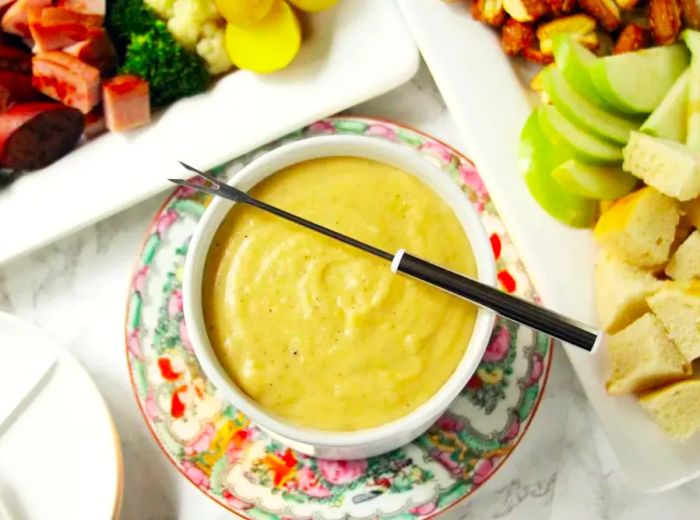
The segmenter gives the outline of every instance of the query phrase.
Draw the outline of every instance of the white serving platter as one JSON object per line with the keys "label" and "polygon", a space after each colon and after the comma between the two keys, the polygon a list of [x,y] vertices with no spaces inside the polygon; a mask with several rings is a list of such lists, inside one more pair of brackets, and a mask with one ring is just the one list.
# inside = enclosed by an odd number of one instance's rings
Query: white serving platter
{"label": "white serving platter", "polygon": [[316,120],[338,112],[401,85],[414,75],[418,66],[418,52],[396,5],[390,0],[341,0],[334,8],[308,17],[302,50],[289,69],[270,75],[258,75],[245,71],[237,71],[224,77],[207,93],[179,101],[167,109],[149,127],[123,135],[107,134],[81,147],[44,170],[25,175],[0,193],[0,264],[136,203],[167,188],[167,178],[181,173],[176,161],[182,160],[203,168],[215,166]]}
{"label": "white serving platter", "polygon": [[[502,52],[497,34],[488,27],[471,19],[467,2],[447,3],[441,0],[398,0],[399,5],[427,64],[466,144],[466,151],[474,161],[540,295],[544,305],[589,323],[596,323],[592,275],[595,256],[595,247],[590,230],[577,230],[563,226],[546,214],[530,196],[524,181],[517,171],[517,148],[520,129],[533,107],[533,99],[520,77],[517,65]],[[700,476],[700,438],[678,444],[667,439],[632,397],[611,397],[606,394],[604,384],[608,371],[604,347],[592,356],[567,346],[566,351],[586,393],[598,415],[631,486],[643,491],[660,491],[674,487]]]}

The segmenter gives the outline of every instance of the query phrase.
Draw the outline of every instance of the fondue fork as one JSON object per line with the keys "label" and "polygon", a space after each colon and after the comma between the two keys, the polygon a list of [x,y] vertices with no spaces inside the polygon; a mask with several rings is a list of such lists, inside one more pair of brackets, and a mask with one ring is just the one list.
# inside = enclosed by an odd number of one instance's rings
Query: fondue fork
{"label": "fondue fork", "polygon": [[496,288],[422,259],[400,249],[394,254],[387,252],[259,200],[206,172],[201,171],[180,161],[183,167],[210,182],[210,186],[191,183],[182,179],[168,179],[173,183],[254,207],[369,253],[389,262],[393,273],[398,272],[441,289],[494,312],[506,318],[539,331],[589,352],[593,352],[601,341],[602,335],[601,331],[587,325],[516,296],[505,293]]}

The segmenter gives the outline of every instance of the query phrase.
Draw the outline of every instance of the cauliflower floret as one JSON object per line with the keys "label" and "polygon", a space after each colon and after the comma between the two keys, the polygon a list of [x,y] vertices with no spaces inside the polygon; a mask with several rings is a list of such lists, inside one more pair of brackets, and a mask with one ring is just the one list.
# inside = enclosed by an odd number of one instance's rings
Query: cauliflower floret
{"label": "cauliflower floret", "polygon": [[224,39],[225,29],[212,22],[208,22],[203,25],[201,30],[202,36],[196,47],[197,54],[205,60],[209,72],[213,75],[219,74],[227,71],[231,69],[232,65],[224,45]]}
{"label": "cauliflower floret", "polygon": [[174,0],[144,0],[144,3],[153,10],[157,14],[162,18],[167,19],[171,18],[173,14],[173,6]]}
{"label": "cauliflower floret", "polygon": [[197,43],[202,25],[208,21],[215,21],[221,18],[215,5],[214,0],[174,0],[172,11],[173,15],[168,22],[168,28],[173,35],[175,39],[188,49],[194,50]]}

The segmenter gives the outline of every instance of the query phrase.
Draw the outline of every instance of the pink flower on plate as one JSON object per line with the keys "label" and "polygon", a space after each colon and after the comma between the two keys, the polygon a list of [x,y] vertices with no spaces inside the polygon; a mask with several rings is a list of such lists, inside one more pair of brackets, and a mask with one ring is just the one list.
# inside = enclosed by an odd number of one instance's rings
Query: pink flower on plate
{"label": "pink flower on plate", "polygon": [[460,475],[461,469],[459,463],[451,459],[449,452],[442,451],[436,448],[430,452],[431,457],[440,463],[453,475]]}
{"label": "pink flower on plate", "polygon": [[187,478],[188,478],[196,485],[200,487],[208,490],[210,486],[210,482],[208,477],[202,470],[195,466],[192,462],[186,460],[182,462],[182,467]]}
{"label": "pink flower on plate", "polygon": [[158,233],[162,236],[177,220],[178,216],[177,212],[173,209],[169,209],[160,215],[156,223],[156,229]]}
{"label": "pink flower on plate", "polygon": [[314,134],[332,134],[335,130],[334,126],[329,121],[325,120],[321,120],[309,126],[308,132]]}
{"label": "pink flower on plate", "polygon": [[396,135],[393,129],[387,125],[379,124],[371,124],[366,131],[365,135],[385,138],[390,141],[396,141]]}
{"label": "pink flower on plate", "polygon": [[299,489],[308,496],[316,498],[325,498],[330,496],[330,492],[320,481],[317,475],[307,466],[304,466],[297,474],[297,481]]}
{"label": "pink flower on plate", "polygon": [[428,515],[435,511],[437,507],[437,502],[433,501],[413,508],[409,510],[412,514],[420,516]]}
{"label": "pink flower on plate", "polygon": [[185,447],[186,454],[190,454],[199,453],[207,450],[208,449],[215,434],[215,429],[211,423],[207,423],[199,435]]}
{"label": "pink flower on plate", "polygon": [[488,193],[484,184],[475,167],[469,163],[464,163],[459,166],[460,176],[464,184],[465,184],[475,192],[479,199],[484,199],[488,197]]}
{"label": "pink flower on plate", "polygon": [[151,420],[159,419],[159,411],[153,391],[149,389],[144,404],[145,409],[146,413]]}
{"label": "pink flower on plate", "polygon": [[536,383],[540,378],[543,372],[544,366],[542,355],[538,353],[535,353],[532,358],[532,369],[529,378],[527,386],[530,386]]}
{"label": "pink flower on plate", "polygon": [[449,413],[446,413],[437,420],[436,425],[444,431],[455,432],[461,431],[464,427],[463,421],[457,417]]}
{"label": "pink flower on plate", "polygon": [[183,345],[189,352],[194,353],[193,349],[186,327],[184,319],[179,323],[179,332],[181,341]]}
{"label": "pink flower on plate", "polygon": [[494,362],[503,359],[506,355],[509,349],[511,338],[509,330],[505,327],[500,327],[492,337],[483,357],[484,361]]}
{"label": "pink flower on plate", "polygon": [[135,273],[132,281],[132,285],[135,291],[142,293],[145,286],[145,280],[147,275],[149,271],[149,266],[145,265]]}
{"label": "pink flower on plate", "polygon": [[437,157],[441,161],[446,164],[450,164],[454,156],[451,150],[445,146],[441,144],[436,142],[428,141],[420,147],[420,151],[426,151]]}
{"label": "pink flower on plate", "polygon": [[137,359],[142,360],[142,353],[140,343],[140,329],[133,329],[129,334],[127,340],[127,347],[129,352]]}
{"label": "pink flower on plate", "polygon": [[506,431],[503,436],[503,440],[507,440],[506,441],[514,439],[518,434],[520,430],[520,421],[517,415],[514,415],[511,423]]}
{"label": "pink flower on plate", "polygon": [[171,295],[168,302],[168,313],[171,318],[183,310],[183,301],[182,294],[181,290],[175,290]]}
{"label": "pink flower on plate", "polygon": [[224,489],[222,493],[223,498],[225,499],[227,503],[237,510],[245,510],[249,509],[253,507],[253,505],[249,503],[243,501],[231,493],[228,489]]}
{"label": "pink flower on plate", "polygon": [[495,462],[493,458],[491,459],[484,459],[477,463],[473,477],[473,483],[478,486],[482,484],[489,478],[496,468]]}
{"label": "pink flower on plate", "polygon": [[324,479],[329,482],[335,485],[344,485],[352,482],[356,480],[366,472],[368,465],[366,460],[362,459],[346,461],[319,459],[317,465]]}

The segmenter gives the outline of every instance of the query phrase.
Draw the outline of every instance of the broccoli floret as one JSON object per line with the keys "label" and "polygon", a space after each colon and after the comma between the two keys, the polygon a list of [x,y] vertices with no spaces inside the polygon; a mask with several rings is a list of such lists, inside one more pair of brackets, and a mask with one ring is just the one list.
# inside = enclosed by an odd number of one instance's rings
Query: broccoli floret
{"label": "broccoli floret", "polygon": [[172,36],[163,21],[155,21],[148,31],[141,34],[132,35],[126,51],[126,56],[121,68],[121,72],[136,75],[148,81],[149,85],[151,103],[154,108],[166,105],[180,98],[203,92],[208,86],[210,77],[201,58],[183,48]]}
{"label": "broccoli floret", "polygon": [[127,46],[132,36],[148,32],[156,23],[157,18],[153,12],[144,4],[142,0],[115,0],[107,2],[107,9],[105,25],[113,40],[121,57],[123,57]]}

